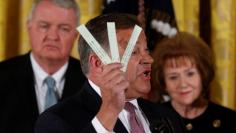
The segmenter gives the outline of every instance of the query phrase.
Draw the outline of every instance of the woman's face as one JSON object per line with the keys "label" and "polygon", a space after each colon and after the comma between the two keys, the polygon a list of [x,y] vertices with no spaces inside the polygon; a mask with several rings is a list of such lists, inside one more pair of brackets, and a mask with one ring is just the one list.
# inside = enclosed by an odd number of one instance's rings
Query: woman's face
{"label": "woman's face", "polygon": [[165,65],[164,70],[164,77],[166,86],[166,90],[172,99],[172,103],[173,102],[182,106],[189,106],[192,104],[200,97],[202,89],[201,78],[200,74],[198,70],[194,64],[188,59],[184,59],[184,61],[177,65],[176,62],[176,60],[170,60],[172,64],[173,65]]}

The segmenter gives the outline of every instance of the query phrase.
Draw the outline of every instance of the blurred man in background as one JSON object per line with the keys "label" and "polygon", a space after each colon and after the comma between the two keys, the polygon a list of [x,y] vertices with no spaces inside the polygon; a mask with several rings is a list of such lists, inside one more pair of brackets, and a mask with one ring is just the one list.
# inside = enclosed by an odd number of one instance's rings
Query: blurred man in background
{"label": "blurred man in background", "polygon": [[81,71],[80,62],[70,56],[71,51],[75,40],[78,34],[76,28],[79,22],[79,10],[75,1],[73,0],[37,0],[32,7],[27,24],[31,48],[30,52],[24,55],[7,60],[0,63],[0,87],[1,85],[0,94],[1,107],[0,116],[0,133],[32,133],[35,122],[40,113],[41,113],[46,109],[67,97],[72,95],[78,91],[84,82],[84,76]]}

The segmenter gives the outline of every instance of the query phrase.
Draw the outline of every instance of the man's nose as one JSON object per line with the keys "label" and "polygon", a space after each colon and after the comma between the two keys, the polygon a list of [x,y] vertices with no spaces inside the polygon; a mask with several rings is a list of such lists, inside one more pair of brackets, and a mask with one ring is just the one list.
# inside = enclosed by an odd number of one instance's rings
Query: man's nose
{"label": "man's nose", "polygon": [[152,57],[148,54],[143,54],[145,55],[141,55],[142,61],[144,64],[152,64],[154,61]]}
{"label": "man's nose", "polygon": [[58,38],[59,37],[57,28],[53,28],[53,27],[49,29],[47,33],[48,38],[53,40],[57,40]]}

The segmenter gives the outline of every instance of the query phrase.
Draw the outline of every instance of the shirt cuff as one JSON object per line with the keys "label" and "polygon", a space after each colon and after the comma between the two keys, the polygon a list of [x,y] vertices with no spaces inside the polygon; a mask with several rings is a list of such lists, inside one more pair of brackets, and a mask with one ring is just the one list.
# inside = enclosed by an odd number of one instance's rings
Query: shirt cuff
{"label": "shirt cuff", "polygon": [[101,132],[104,133],[116,133],[112,131],[112,132],[107,131],[100,122],[97,118],[98,117],[94,117],[93,121],[92,119],[92,124],[96,131],[96,132],[101,133]]}

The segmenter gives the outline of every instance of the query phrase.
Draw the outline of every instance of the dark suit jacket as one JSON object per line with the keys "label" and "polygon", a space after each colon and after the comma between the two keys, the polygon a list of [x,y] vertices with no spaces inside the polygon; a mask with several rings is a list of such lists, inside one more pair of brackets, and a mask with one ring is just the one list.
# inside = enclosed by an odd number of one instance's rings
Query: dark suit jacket
{"label": "dark suit jacket", "polygon": [[[39,115],[38,106],[37,107],[36,95],[34,85],[35,84],[34,80],[34,76],[29,54],[28,54],[10,59],[6,61],[0,63],[0,99],[1,103],[0,116],[0,133],[33,133],[34,129],[34,125],[36,120]],[[65,99],[65,98],[74,94],[81,88],[85,80],[85,77],[82,73],[80,63],[79,61],[71,57],[70,56],[68,68],[65,75],[65,84],[61,100]]]}
{"label": "dark suit jacket", "polygon": [[[212,103],[214,102],[209,101],[208,107],[206,109],[203,113],[195,118],[192,119],[182,118],[184,125],[188,131],[188,133],[236,133],[235,122],[232,121],[236,120],[236,111],[230,109],[222,106],[218,104]],[[163,103],[163,107],[164,106],[171,109],[174,113],[177,113],[173,107],[170,102],[165,102],[167,103]],[[192,125],[192,128],[187,128],[188,126],[186,125]]]}
{"label": "dark suit jacket", "polygon": [[[102,102],[100,97],[91,87],[87,81],[81,91],[76,95],[50,108],[42,114],[40,116],[36,123],[35,129],[36,133],[96,133],[96,132],[91,122],[98,112]],[[165,117],[159,113],[165,110],[159,110],[156,105],[143,99],[138,99],[138,103],[148,120],[152,126],[152,132],[159,133],[160,126],[164,129],[165,124],[168,124],[168,121],[165,121]],[[114,131],[117,133],[128,133],[119,118],[115,126]],[[184,133],[177,128],[174,128],[173,133],[177,129],[177,133]],[[173,131],[169,131],[164,133],[171,133]],[[178,123],[175,123],[175,126],[178,126]]]}

